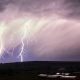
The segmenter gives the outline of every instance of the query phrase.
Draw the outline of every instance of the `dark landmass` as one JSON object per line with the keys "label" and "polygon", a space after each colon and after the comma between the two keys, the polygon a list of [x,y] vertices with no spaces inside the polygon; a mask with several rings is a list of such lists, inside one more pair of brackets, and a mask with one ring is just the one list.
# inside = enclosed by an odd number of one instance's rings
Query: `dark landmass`
{"label": "dark landmass", "polygon": [[[80,62],[60,62],[46,61],[34,61],[32,62],[20,62],[12,63],[0,64],[0,80],[45,80],[47,79],[42,79],[37,75],[42,74],[50,74],[48,75],[59,73],[70,73],[72,75],[78,76],[79,78],[80,74]],[[52,80],[50,79],[54,80],[58,80],[56,79],[51,78],[46,80]],[[79,79],[74,79],[77,80]],[[68,80],[70,80],[69,78]]]}

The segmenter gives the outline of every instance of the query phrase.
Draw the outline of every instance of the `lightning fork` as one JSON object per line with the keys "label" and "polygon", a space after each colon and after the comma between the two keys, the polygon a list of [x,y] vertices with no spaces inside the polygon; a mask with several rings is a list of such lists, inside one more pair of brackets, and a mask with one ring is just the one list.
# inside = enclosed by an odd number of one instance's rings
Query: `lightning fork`
{"label": "lightning fork", "polygon": [[3,38],[3,34],[6,34],[4,33],[5,31],[5,27],[4,23],[0,23],[0,59],[2,57],[3,51],[5,48],[4,49]]}
{"label": "lightning fork", "polygon": [[30,25],[30,20],[29,22],[25,22],[22,28],[21,27],[22,31],[21,29],[22,36],[21,41],[21,50],[19,54],[20,60],[22,63],[23,61],[23,56],[24,48],[25,46],[24,41],[27,35],[29,35]]}

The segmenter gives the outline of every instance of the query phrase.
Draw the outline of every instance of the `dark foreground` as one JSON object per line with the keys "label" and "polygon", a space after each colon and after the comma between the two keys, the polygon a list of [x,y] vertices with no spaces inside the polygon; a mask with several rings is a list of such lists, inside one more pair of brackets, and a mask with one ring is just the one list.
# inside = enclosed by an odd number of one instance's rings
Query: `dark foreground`
{"label": "dark foreground", "polygon": [[49,62],[45,61],[47,62],[30,62],[18,63],[14,63],[0,64],[0,80],[80,80],[80,62]]}

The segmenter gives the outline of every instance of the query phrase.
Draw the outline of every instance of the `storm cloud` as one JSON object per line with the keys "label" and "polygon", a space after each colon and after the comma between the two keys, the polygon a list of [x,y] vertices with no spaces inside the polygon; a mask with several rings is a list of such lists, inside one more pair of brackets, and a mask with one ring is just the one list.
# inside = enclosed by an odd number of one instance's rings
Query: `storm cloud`
{"label": "storm cloud", "polygon": [[[18,56],[20,52],[22,43],[21,42],[21,41],[24,36],[25,31],[26,33],[26,35],[24,41],[24,50],[22,54],[23,56],[23,60],[26,61],[39,61],[43,60],[54,61],[76,61],[80,60],[80,22],[79,17],[80,19],[80,1],[78,0],[0,0],[0,41],[1,41],[2,41],[4,46],[1,54],[2,54],[3,57],[1,57],[0,62],[13,62],[20,61],[19,56]],[[24,26],[26,22],[26,27],[24,30]],[[2,42],[0,42],[0,48],[1,47],[1,43]],[[0,53],[1,52],[1,48],[0,49]]]}

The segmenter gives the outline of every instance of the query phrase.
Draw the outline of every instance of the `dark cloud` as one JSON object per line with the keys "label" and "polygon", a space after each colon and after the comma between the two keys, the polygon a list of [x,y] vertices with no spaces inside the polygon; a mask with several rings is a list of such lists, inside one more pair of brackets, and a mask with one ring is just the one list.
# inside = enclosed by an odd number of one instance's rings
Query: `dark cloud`
{"label": "dark cloud", "polygon": [[5,9],[7,5],[13,4],[11,5],[16,5],[16,7],[20,7],[20,9],[28,10],[32,11],[30,10],[35,10],[36,8],[39,9],[41,7],[43,7],[49,4],[49,3],[54,1],[55,0],[48,1],[50,0],[44,1],[46,0],[18,0],[20,1],[16,0],[0,0],[0,9],[1,11]]}
{"label": "dark cloud", "polygon": [[58,8],[54,5],[58,3],[56,2],[59,0],[55,1],[57,0],[32,0],[34,1],[30,0],[21,0],[19,1],[20,2],[16,1],[16,5],[19,9],[20,11],[29,13],[34,15],[37,14],[35,15],[39,14],[43,14],[51,12],[54,10],[55,12],[55,8]]}
{"label": "dark cloud", "polygon": [[6,8],[6,6],[11,2],[8,0],[0,0],[0,12],[4,11]]}
{"label": "dark cloud", "polygon": [[39,14],[38,15],[44,14],[42,15],[49,14],[56,14],[57,12],[58,15],[70,18],[79,18],[80,14],[80,0],[23,0],[15,1],[17,0],[12,0],[12,3],[18,7],[19,7],[19,10],[22,11],[26,11],[28,14],[28,12],[33,14],[33,15],[37,14],[35,15]]}
{"label": "dark cloud", "polygon": [[80,14],[80,0],[0,0],[0,10],[1,12],[5,10],[5,9],[9,7],[6,6],[10,5],[9,8],[12,4],[16,9],[17,7],[20,12],[24,12],[35,15],[39,15],[52,14],[56,14],[57,13],[59,15],[69,18],[79,18]]}
{"label": "dark cloud", "polygon": [[[18,0],[20,1],[16,0],[2,0],[4,1],[0,0],[1,1],[0,4],[1,4],[0,7],[1,8],[0,11],[3,11],[7,8],[11,8],[11,4],[13,6],[14,6],[16,9],[17,7],[20,12],[24,12],[29,13],[34,15],[37,14],[35,15],[40,14],[38,15],[45,14],[50,14],[48,13],[53,14],[61,10],[60,5],[62,5],[63,0],[59,2],[59,0]],[[9,7],[6,6],[10,5]]]}
{"label": "dark cloud", "polygon": [[79,19],[80,17],[80,0],[65,0],[64,3],[65,6],[67,11],[70,12],[66,15],[68,16],[66,17],[75,18]]}

